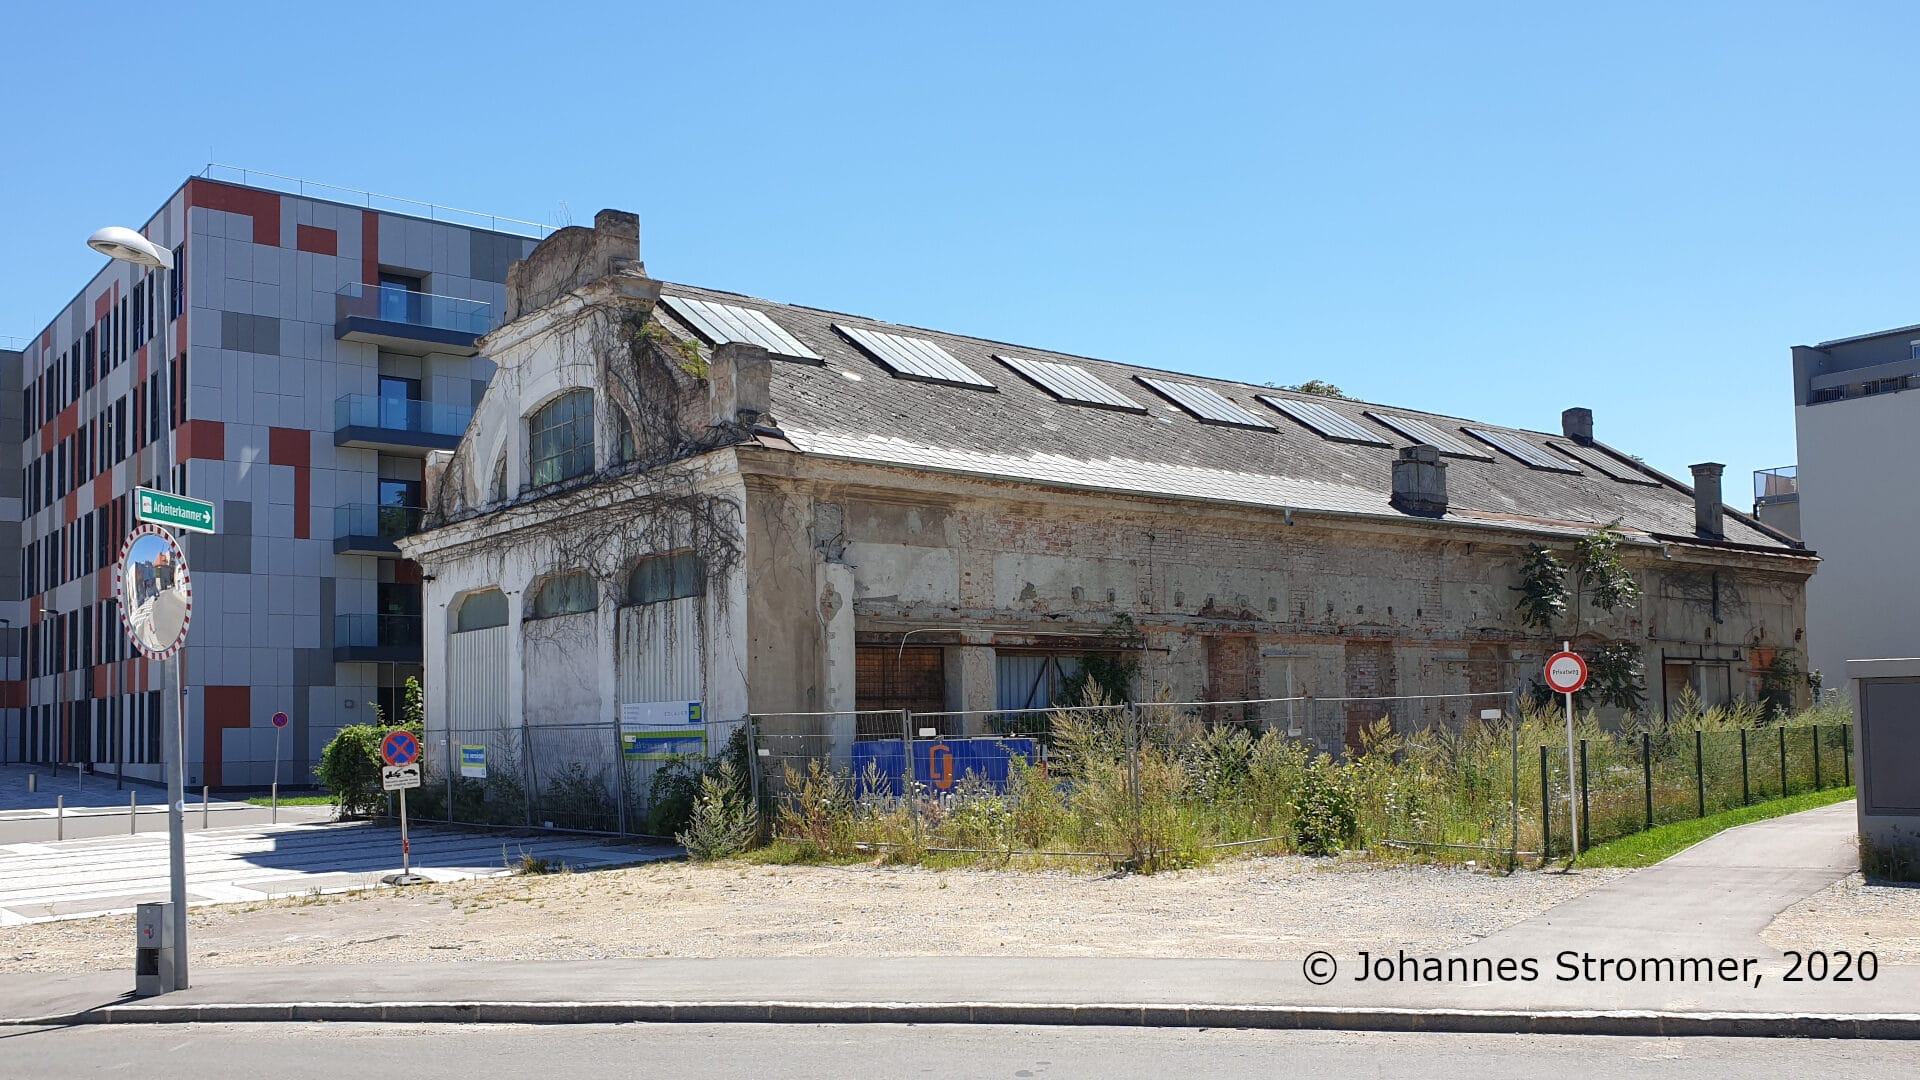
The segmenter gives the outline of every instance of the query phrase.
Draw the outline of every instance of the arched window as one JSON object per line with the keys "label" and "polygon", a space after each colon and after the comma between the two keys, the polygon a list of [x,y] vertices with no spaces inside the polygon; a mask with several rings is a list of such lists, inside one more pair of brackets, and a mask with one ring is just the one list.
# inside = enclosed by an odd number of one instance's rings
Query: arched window
{"label": "arched window", "polygon": [[507,603],[505,595],[499,589],[491,589],[469,594],[459,600],[455,613],[455,633],[505,626],[507,622]]}
{"label": "arched window", "polygon": [[542,487],[587,474],[594,469],[593,393],[584,389],[567,392],[538,409],[529,420],[529,469],[531,487]]}
{"label": "arched window", "polygon": [[540,619],[592,611],[598,606],[597,589],[593,577],[584,570],[550,576],[541,583],[536,592],[527,619]]}
{"label": "arched window", "polygon": [[490,502],[503,502],[506,497],[506,483],[507,455],[504,449],[496,461],[489,498]]}
{"label": "arched window", "polygon": [[700,563],[696,555],[690,551],[642,559],[635,567],[628,578],[627,599],[628,604],[647,604],[700,595],[704,592]]}

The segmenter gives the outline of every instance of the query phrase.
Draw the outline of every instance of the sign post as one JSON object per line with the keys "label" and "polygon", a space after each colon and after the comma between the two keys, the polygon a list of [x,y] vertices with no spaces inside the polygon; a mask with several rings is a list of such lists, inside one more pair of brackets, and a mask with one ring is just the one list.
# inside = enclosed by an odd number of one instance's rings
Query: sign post
{"label": "sign post", "polygon": [[272,724],[275,730],[275,743],[273,776],[271,792],[271,822],[277,824],[277,793],[281,754],[281,734],[291,721],[286,712],[276,712],[272,718]]}
{"label": "sign post", "polygon": [[[137,525],[127,536],[113,577],[123,629],[139,654],[162,665],[163,757],[167,760],[170,908],[174,953],[170,979],[161,979],[163,991],[189,987],[184,825],[186,752],[185,688],[180,659],[191,618],[191,583],[184,552],[174,535],[151,522]],[[199,504],[208,508],[203,521],[189,527],[212,532],[211,504]],[[137,516],[149,522],[142,499],[135,498]]]}
{"label": "sign post", "polygon": [[1573,860],[1578,860],[1580,837],[1579,807],[1574,772],[1574,712],[1573,695],[1585,685],[1588,677],[1587,665],[1581,657],[1570,650],[1570,643],[1564,642],[1562,650],[1549,658],[1545,668],[1545,679],[1550,689],[1563,694],[1565,698],[1568,753],[1568,776],[1569,806]]}
{"label": "sign post", "polygon": [[426,879],[411,874],[406,791],[421,786],[420,746],[418,740],[407,730],[395,730],[388,733],[381,743],[381,756],[385,766],[382,771],[383,789],[399,792],[400,821],[403,868],[400,874],[386,876],[383,880],[387,884],[404,885],[423,883]]}

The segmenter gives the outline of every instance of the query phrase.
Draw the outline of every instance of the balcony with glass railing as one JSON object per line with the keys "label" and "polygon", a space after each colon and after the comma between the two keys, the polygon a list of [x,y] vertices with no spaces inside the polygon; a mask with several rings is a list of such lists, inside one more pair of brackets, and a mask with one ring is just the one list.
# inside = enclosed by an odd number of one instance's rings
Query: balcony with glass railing
{"label": "balcony with glass railing", "polygon": [[1797,498],[1797,465],[1754,471],[1754,494],[1756,506]]}
{"label": "balcony with glass railing", "polygon": [[418,615],[351,613],[336,615],[334,629],[334,655],[337,662],[384,662],[417,663],[422,660],[422,617]]}
{"label": "balcony with glass railing", "polygon": [[420,530],[423,508],[397,505],[347,504],[335,507],[335,532],[334,549],[337,554],[391,556],[399,554],[394,541]]}
{"label": "balcony with glass railing", "polygon": [[415,353],[442,352],[470,355],[477,351],[476,339],[493,328],[494,310],[489,302],[413,291],[401,286],[351,283],[336,292],[336,339],[373,343],[391,351]]}
{"label": "balcony with glass railing", "polygon": [[472,407],[381,395],[349,394],[336,400],[334,445],[422,456],[429,450],[455,449],[473,415]]}

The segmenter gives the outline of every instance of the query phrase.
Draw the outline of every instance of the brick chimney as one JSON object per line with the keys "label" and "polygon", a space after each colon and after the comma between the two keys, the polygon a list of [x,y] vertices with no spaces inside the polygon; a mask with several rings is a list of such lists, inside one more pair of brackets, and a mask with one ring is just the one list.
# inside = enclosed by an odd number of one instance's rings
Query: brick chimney
{"label": "brick chimney", "polygon": [[1575,407],[1564,410],[1562,414],[1563,435],[1579,444],[1590,444],[1593,440],[1593,416],[1591,408]]}
{"label": "brick chimney", "polygon": [[1447,464],[1442,460],[1436,447],[1424,443],[1400,449],[1398,458],[1393,462],[1391,505],[1407,514],[1440,517],[1446,512],[1448,504],[1446,477]]}
{"label": "brick chimney", "polygon": [[1722,480],[1724,464],[1708,462],[1690,465],[1693,481],[1697,533],[1705,538],[1720,539],[1724,537]]}

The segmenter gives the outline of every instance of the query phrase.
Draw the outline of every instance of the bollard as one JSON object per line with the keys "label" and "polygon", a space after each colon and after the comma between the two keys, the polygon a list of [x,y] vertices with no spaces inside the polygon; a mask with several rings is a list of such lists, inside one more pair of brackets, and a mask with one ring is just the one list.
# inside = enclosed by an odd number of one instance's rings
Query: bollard
{"label": "bollard", "polygon": [[209,797],[210,787],[203,785],[202,816],[202,825],[203,831],[207,829],[209,824]]}
{"label": "bollard", "polygon": [[129,791],[129,835],[137,835],[137,790]]}
{"label": "bollard", "polygon": [[56,796],[56,840],[64,840],[64,796]]}
{"label": "bollard", "polygon": [[75,763],[76,775],[76,787],[84,787],[84,765],[80,763]]}
{"label": "bollard", "polygon": [[28,775],[28,792],[33,793],[37,792],[37,773],[31,771]]}

